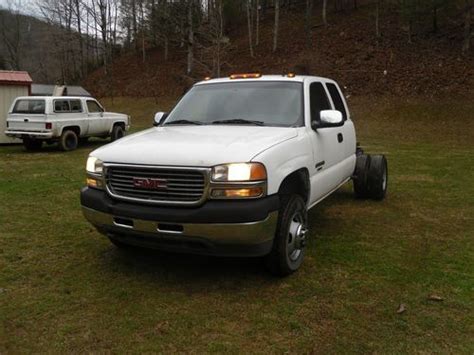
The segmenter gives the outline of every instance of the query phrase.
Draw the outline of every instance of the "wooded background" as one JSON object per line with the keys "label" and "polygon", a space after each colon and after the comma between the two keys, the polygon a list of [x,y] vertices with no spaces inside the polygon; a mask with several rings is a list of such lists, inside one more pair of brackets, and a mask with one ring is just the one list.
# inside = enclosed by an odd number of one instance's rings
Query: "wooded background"
{"label": "wooded background", "polygon": [[[364,40],[365,46],[363,51],[374,52],[379,48],[410,45],[404,50],[416,53],[428,41],[434,53],[438,43],[449,43],[448,55],[470,65],[472,61],[471,51],[473,12],[473,0],[167,0],[38,0],[27,8],[36,16],[25,15],[25,0],[8,0],[7,5],[0,9],[0,69],[28,70],[36,81],[47,83],[75,83],[83,81],[99,68],[103,79],[113,83],[114,63],[121,57],[133,58],[134,65],[150,67],[148,62],[158,60],[162,63],[177,63],[182,81],[203,75],[220,76],[242,66],[238,62],[245,59],[249,64],[256,58],[274,62],[276,56],[290,58],[304,50],[308,54],[322,53],[325,49],[314,41],[336,31],[340,36],[328,46],[338,46],[339,39],[357,32],[361,26],[366,32],[352,39],[353,45],[344,44],[348,53],[359,49],[356,42]],[[234,47],[240,44],[239,56],[235,56]],[[247,53],[242,54],[244,41]],[[359,66],[351,70],[365,70]],[[257,64],[247,66],[253,70]]]}

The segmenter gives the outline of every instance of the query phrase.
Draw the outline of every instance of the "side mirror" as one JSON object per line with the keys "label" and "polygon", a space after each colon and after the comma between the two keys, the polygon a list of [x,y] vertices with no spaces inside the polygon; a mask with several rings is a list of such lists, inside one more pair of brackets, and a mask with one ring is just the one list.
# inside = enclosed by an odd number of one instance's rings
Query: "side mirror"
{"label": "side mirror", "polygon": [[316,128],[337,127],[341,126],[345,123],[344,122],[343,116],[341,112],[336,110],[324,110],[320,111],[320,120],[321,121],[317,122],[316,121],[312,122],[312,128]]}
{"label": "side mirror", "polygon": [[154,117],[153,127],[154,126],[159,126],[164,122],[168,115],[168,113],[164,112],[157,112]]}

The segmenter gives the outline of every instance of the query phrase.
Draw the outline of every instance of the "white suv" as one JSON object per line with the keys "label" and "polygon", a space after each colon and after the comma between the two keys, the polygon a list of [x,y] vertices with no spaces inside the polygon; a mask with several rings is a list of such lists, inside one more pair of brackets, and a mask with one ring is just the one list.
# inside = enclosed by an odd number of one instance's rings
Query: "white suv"
{"label": "white suv", "polygon": [[245,74],[199,82],[183,97],[170,114],[158,113],[155,117],[155,127],[127,137],[91,152],[87,162],[87,186],[81,192],[81,202],[85,217],[118,247],[133,245],[204,254],[238,256],[265,256],[270,271],[287,276],[299,268],[303,260],[308,233],[308,210],[353,178],[357,197],[384,198],[387,187],[387,162],[383,155],[368,156],[356,147],[355,129],[346,103],[338,86],[333,80],[311,76]]}
{"label": "white suv", "polygon": [[18,97],[13,103],[8,114],[6,135],[22,139],[26,150],[36,150],[41,148],[43,142],[50,143],[58,142],[61,149],[67,151],[77,148],[79,140],[85,141],[90,137],[109,137],[113,140],[121,138],[130,126],[130,116],[123,114],[106,112],[98,101],[89,97],[72,97],[59,96],[55,97]]}

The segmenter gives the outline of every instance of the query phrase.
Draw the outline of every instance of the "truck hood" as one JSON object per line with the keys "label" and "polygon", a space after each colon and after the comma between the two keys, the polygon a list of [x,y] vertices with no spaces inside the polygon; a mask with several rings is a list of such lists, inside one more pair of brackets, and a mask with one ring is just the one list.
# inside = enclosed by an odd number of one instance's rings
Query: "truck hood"
{"label": "truck hood", "polygon": [[215,165],[234,162],[248,162],[256,155],[270,147],[297,136],[297,128],[242,126],[207,126],[169,126],[152,128],[126,137],[93,151],[91,155],[105,162],[114,163],[145,164],[157,165],[209,167]]}

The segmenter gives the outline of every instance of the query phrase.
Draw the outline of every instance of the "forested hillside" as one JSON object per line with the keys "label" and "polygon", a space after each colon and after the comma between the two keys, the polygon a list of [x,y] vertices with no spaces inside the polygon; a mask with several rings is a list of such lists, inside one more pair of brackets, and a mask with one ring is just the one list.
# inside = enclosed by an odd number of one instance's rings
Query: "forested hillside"
{"label": "forested hillside", "polygon": [[451,95],[471,96],[474,79],[472,47],[473,0],[177,0],[37,0],[38,19],[2,10],[0,20],[1,56],[3,67],[30,71],[35,80],[46,82],[64,81],[68,83],[81,82],[93,93],[100,96],[150,96],[179,95],[192,83],[207,76],[223,76],[233,72],[254,71],[265,73],[283,73],[303,66],[312,74],[333,77],[341,82],[349,95],[367,94],[422,95],[434,96]]}
{"label": "forested hillside", "polygon": [[347,94],[379,94],[440,96],[445,95],[472,95],[474,76],[471,49],[471,4],[467,1],[422,0],[414,1],[340,1],[336,0],[278,1],[242,1],[208,0],[204,7],[193,1],[168,2],[164,1],[128,1],[139,6],[137,14],[144,17],[142,22],[133,14],[133,8],[123,12],[124,19],[131,22],[126,37],[132,42],[124,42],[129,49],[122,57],[116,58],[108,71],[102,68],[91,74],[84,83],[97,94],[103,96],[146,96],[179,95],[194,81],[209,76],[221,76],[236,72],[258,71],[264,73],[284,73],[302,65],[313,74],[336,78],[345,86]]}

